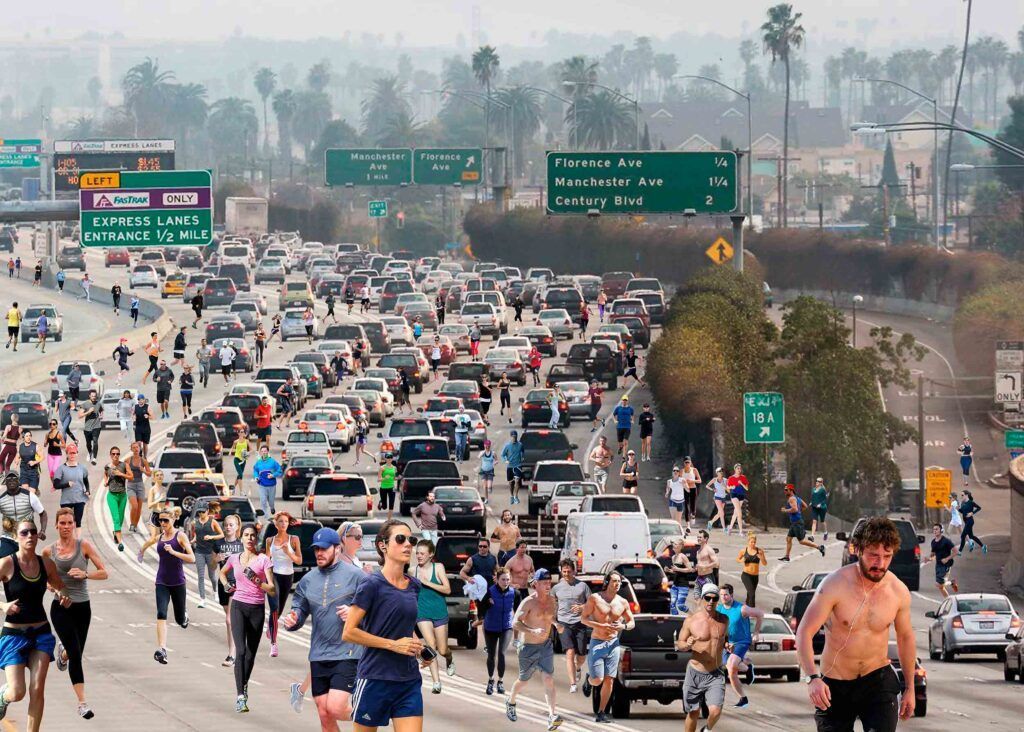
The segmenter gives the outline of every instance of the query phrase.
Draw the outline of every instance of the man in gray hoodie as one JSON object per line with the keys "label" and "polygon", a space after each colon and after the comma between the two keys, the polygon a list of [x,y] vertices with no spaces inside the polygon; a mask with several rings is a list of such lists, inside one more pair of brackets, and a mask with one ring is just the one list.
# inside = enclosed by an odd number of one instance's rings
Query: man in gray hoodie
{"label": "man in gray hoodie", "polygon": [[283,619],[285,630],[295,631],[303,626],[307,618],[312,618],[309,658],[312,693],[323,729],[334,729],[338,722],[350,720],[352,711],[352,694],[355,688],[357,664],[363,650],[362,646],[342,641],[342,632],[349,606],[365,573],[353,564],[344,560],[340,536],[335,529],[324,527],[315,532],[312,543],[318,569],[306,573],[294,590],[290,614]]}

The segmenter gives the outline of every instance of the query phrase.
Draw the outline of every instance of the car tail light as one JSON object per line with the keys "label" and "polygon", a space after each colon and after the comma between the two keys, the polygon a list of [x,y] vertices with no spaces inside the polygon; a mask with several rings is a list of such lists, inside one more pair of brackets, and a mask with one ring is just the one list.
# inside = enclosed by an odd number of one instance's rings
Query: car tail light
{"label": "car tail light", "polygon": [[206,295],[212,295],[214,291],[211,287],[205,287],[203,291],[205,296]]}
{"label": "car tail light", "polygon": [[311,375],[311,381],[316,382],[317,382],[321,379],[320,378],[319,376],[314,374],[315,375]]}
{"label": "car tail light", "polygon": [[542,342],[545,343],[551,343],[553,339],[550,337],[543,337]]}
{"label": "car tail light", "polygon": [[314,496],[311,494],[307,496],[306,503],[307,510],[313,511],[314,507]]}
{"label": "car tail light", "polygon": [[629,605],[632,613],[636,614],[640,612],[640,608],[639,603],[631,601],[630,600]]}
{"label": "car tail light", "polygon": [[583,568],[583,554],[582,550],[576,550],[576,556],[577,572],[582,572]]}
{"label": "car tail light", "polygon": [[954,616],[951,622],[951,627],[955,629],[963,629],[964,627],[963,621],[961,616],[957,615],[958,616]]}
{"label": "car tail light", "polygon": [[922,667],[918,666],[915,669],[914,676],[918,678],[926,678],[927,674],[926,670]]}
{"label": "car tail light", "polygon": [[785,638],[782,640],[781,649],[784,651],[796,651],[796,642],[795,638]]}
{"label": "car tail light", "polygon": [[622,651],[620,661],[619,668],[620,672],[627,673],[631,672],[631,650],[627,648]]}
{"label": "car tail light", "polygon": [[512,363],[512,368],[521,368],[522,366],[521,362],[520,361],[516,361]]}
{"label": "car tail light", "polygon": [[403,495],[406,493],[407,487],[407,481],[403,478],[400,483],[400,490]]}
{"label": "car tail light", "polygon": [[531,492],[535,494],[538,493],[538,484],[534,481],[531,485]]}
{"label": "car tail light", "polygon": [[287,459],[287,448],[283,449],[281,455],[282,461],[286,461]]}
{"label": "car tail light", "polygon": [[484,507],[482,503],[476,503],[472,506],[471,511],[475,513],[483,513]]}
{"label": "car tail light", "polygon": [[915,545],[914,547],[915,561],[919,562],[920,564],[921,552],[920,545]]}
{"label": "car tail light", "polygon": [[240,350],[240,354],[244,356],[249,354],[249,350],[247,348],[243,348]]}
{"label": "car tail light", "polygon": [[559,504],[555,503],[552,506],[552,515],[556,517],[559,513],[558,509],[558,505]]}
{"label": "car tail light", "polygon": [[799,623],[796,617],[790,617],[789,622],[790,626],[793,631],[796,632]]}
{"label": "car tail light", "polygon": [[477,605],[475,600],[470,600],[468,612],[471,619],[475,619],[477,615]]}
{"label": "car tail light", "polygon": [[373,501],[371,496],[367,494],[366,499],[366,505],[367,513],[372,512],[373,508]]}
{"label": "car tail light", "polygon": [[293,468],[289,468],[285,473],[287,477],[289,477],[293,478],[298,476],[298,470]]}
{"label": "car tail light", "polygon": [[524,411],[529,410],[538,409],[539,405],[531,403],[524,403],[523,407],[522,407]]}
{"label": "car tail light", "polygon": [[1021,627],[1022,623],[1021,618],[1015,616],[1011,618],[1009,628],[1017,628]]}
{"label": "car tail light", "polygon": [[299,424],[299,429],[304,431],[308,430],[309,426],[307,421],[301,421]]}
{"label": "car tail light", "polygon": [[52,378],[50,379],[51,383],[57,383],[57,379],[55,375],[50,377]]}

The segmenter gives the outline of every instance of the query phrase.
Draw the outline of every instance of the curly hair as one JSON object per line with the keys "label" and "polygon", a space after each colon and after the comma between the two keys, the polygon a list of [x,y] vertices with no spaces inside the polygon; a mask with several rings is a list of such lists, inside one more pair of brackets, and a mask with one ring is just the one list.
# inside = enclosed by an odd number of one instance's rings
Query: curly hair
{"label": "curly hair", "polygon": [[880,545],[886,549],[896,551],[900,546],[901,542],[898,530],[894,522],[883,516],[876,516],[868,519],[857,526],[851,538],[851,542],[854,548],[859,552],[869,547]]}

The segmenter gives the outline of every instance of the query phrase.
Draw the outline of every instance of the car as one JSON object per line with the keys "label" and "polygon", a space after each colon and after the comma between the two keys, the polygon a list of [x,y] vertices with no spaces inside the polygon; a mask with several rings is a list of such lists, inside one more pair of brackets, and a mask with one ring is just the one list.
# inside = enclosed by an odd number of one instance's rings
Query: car
{"label": "car", "polygon": [[630,582],[639,603],[641,612],[650,613],[669,613],[670,608],[669,581],[661,565],[655,558],[642,557],[637,559],[613,559],[606,562],[598,572],[604,576],[613,571]]}
{"label": "car", "polygon": [[[631,705],[635,702],[643,702],[645,711],[650,700],[665,706],[674,705],[683,698],[683,688],[690,652],[675,649],[675,641],[686,617],[673,615],[637,613],[632,628],[620,632],[620,662],[614,682],[610,702],[611,715],[617,719],[628,719],[631,713]],[[599,694],[592,694],[592,707],[599,707]],[[623,582],[618,593],[622,596],[629,582]],[[594,591],[600,591],[599,583]]]}
{"label": "car", "polygon": [[76,269],[85,272],[86,268],[86,264],[83,247],[76,245],[70,245],[61,247],[56,256],[56,261],[58,268],[66,270],[71,269]]}
{"label": "car", "polygon": [[[773,608],[772,612],[783,617],[793,631],[797,631],[799,624],[811,601],[816,594],[816,590],[795,590],[786,594],[782,606]],[[823,626],[815,634],[812,641],[814,656],[820,656],[824,648],[825,640],[825,631]]]}
{"label": "car", "polygon": [[168,502],[182,509],[182,526],[185,522],[185,517],[190,515],[196,504],[200,499],[215,500],[226,498],[229,494],[226,482],[222,475],[199,472],[197,473],[182,473],[167,485],[166,496]]}
{"label": "car", "polygon": [[363,377],[366,378],[380,379],[384,381],[387,388],[393,395],[397,395],[400,390],[400,377],[396,369],[384,367],[371,367],[363,371]]}
{"label": "car", "polygon": [[585,381],[564,381],[559,383],[559,387],[565,400],[568,405],[570,420],[574,417],[582,417],[589,420],[590,416],[591,402],[589,394],[589,384]]}
{"label": "car", "polygon": [[399,450],[404,439],[414,437],[433,437],[430,424],[427,420],[419,418],[393,418],[388,424],[386,431],[377,434],[382,441],[380,451],[382,456],[386,454],[396,454]]}
{"label": "car", "polygon": [[[20,391],[9,393],[0,411],[0,429],[10,425],[12,415],[17,415],[21,428],[32,427],[43,429],[48,428],[50,417],[50,411],[41,392],[35,391]],[[41,436],[36,443],[43,443]]]}
{"label": "car", "polygon": [[312,351],[307,350],[295,354],[291,363],[311,363],[316,369],[320,376],[324,388],[332,388],[338,385],[338,374],[330,365],[330,361],[333,355],[318,350]]}
{"label": "car", "polygon": [[1012,681],[1016,678],[1020,683],[1024,684],[1024,627],[1019,627],[1015,631],[1011,631],[1006,634],[1005,638],[1008,643],[1004,650],[1004,681]]}
{"label": "car", "polygon": [[640,318],[633,316],[618,316],[616,322],[625,326],[630,334],[633,343],[636,347],[649,348],[651,343],[651,334],[649,324]]}
{"label": "car", "polygon": [[237,264],[248,265],[254,260],[254,251],[250,244],[237,241],[226,241],[222,242],[219,252],[219,263],[223,265],[232,264]]}
{"label": "car", "polygon": [[623,350],[627,349],[633,345],[633,338],[630,330],[625,324],[618,322],[613,323],[605,323],[599,326],[592,338],[599,336],[607,338],[610,337],[617,337]]}
{"label": "car", "polygon": [[501,334],[500,318],[496,307],[489,303],[467,303],[462,306],[458,316],[458,322],[471,328],[475,325],[479,328],[481,335],[492,335],[496,340]]}
{"label": "car", "polygon": [[349,388],[346,392],[347,395],[358,397],[363,400],[368,413],[367,418],[371,426],[376,426],[383,427],[387,417],[385,404],[381,392],[375,389],[361,389]]}
{"label": "car", "polygon": [[995,654],[1000,661],[1004,659],[1007,635],[1021,630],[1022,622],[1006,595],[994,593],[958,593],[944,599],[937,610],[925,612],[925,617],[930,619],[927,642],[930,660],[941,660],[952,663],[959,654]]}
{"label": "car", "polygon": [[286,277],[286,271],[284,263],[282,259],[274,257],[265,257],[258,262],[254,270],[253,276],[255,284],[261,284],[265,282],[275,282],[284,285]]}
{"label": "car", "polygon": [[173,431],[166,434],[171,441],[170,446],[174,448],[201,448],[206,455],[209,465],[217,473],[223,472],[223,445],[216,427],[213,423],[197,420],[181,421]]}
{"label": "car", "polygon": [[326,457],[333,462],[333,451],[330,446],[328,434],[322,430],[304,429],[293,429],[288,432],[285,438],[281,461],[286,464],[290,458],[312,455]]}
{"label": "car", "polygon": [[392,278],[389,282],[385,282],[381,290],[378,307],[381,314],[390,313],[394,311],[397,300],[401,294],[410,293],[414,291],[413,283],[409,281]]}
{"label": "car", "polygon": [[[482,416],[478,410],[474,408],[472,409],[466,409],[464,413],[470,420],[471,426],[468,443],[470,448],[483,449],[484,443],[487,439],[487,425],[484,421]],[[454,437],[454,417],[459,413],[457,409],[445,410],[440,418],[452,421],[452,432]]]}
{"label": "car", "polygon": [[234,284],[237,290],[242,292],[251,290],[252,280],[252,276],[248,264],[236,262],[231,263],[223,263],[219,264],[216,274],[219,277],[230,279]]}
{"label": "car", "polygon": [[566,365],[575,367],[580,370],[582,380],[587,382],[594,381],[605,382],[608,389],[613,390],[618,388],[618,354],[605,344],[591,343],[578,343],[572,345],[566,357]]}
{"label": "car", "polygon": [[199,269],[205,264],[201,253],[198,248],[190,247],[186,247],[179,250],[175,260],[176,266],[180,269]]}
{"label": "car", "polygon": [[373,498],[378,493],[377,489],[368,486],[364,477],[358,474],[335,472],[318,474],[313,477],[301,508],[302,518],[317,520],[329,525],[338,525],[347,520],[372,516],[375,502]]}
{"label": "car", "polygon": [[315,300],[314,294],[308,281],[303,280],[299,281],[286,281],[279,291],[278,306],[279,310],[284,311],[293,308],[297,308],[313,307]]}
{"label": "car", "polygon": [[535,322],[538,325],[547,327],[555,338],[559,338],[572,339],[574,335],[574,326],[573,321],[566,309],[558,308],[556,309],[544,310],[540,311]]}
{"label": "car", "polygon": [[206,307],[229,306],[233,301],[238,291],[234,282],[230,279],[225,277],[213,276],[206,281],[203,286],[203,294],[204,304]]}
{"label": "car", "polygon": [[[105,390],[99,400],[101,409],[101,423],[103,429],[118,428],[120,423],[116,408],[117,402],[121,400],[124,392],[128,390],[130,399],[134,405],[137,399],[137,390],[133,388],[117,388]],[[1,421],[0,428],[5,426]]]}
{"label": "car", "polygon": [[650,325],[650,314],[643,300],[633,297],[622,297],[613,302],[609,308],[608,313],[609,321],[616,322],[625,317],[637,317],[641,319],[647,327]]}
{"label": "car", "polygon": [[581,365],[564,363],[556,363],[551,365],[545,378],[545,386],[549,388],[553,388],[567,382],[586,383],[584,370]]}
{"label": "car", "polygon": [[649,291],[638,291],[631,293],[631,296],[643,301],[649,313],[651,325],[664,325],[667,312],[664,296],[661,292]]}
{"label": "car", "polygon": [[680,536],[680,524],[673,519],[663,518],[649,518],[648,522],[651,538],[651,547],[653,552],[662,539],[668,537]]}
{"label": "car", "polygon": [[[587,477],[584,473],[581,465],[573,460],[542,460],[534,463],[529,480],[529,494],[528,509],[531,516],[538,515],[554,494],[557,485],[568,482],[581,483],[585,481]],[[588,500],[593,496],[585,496],[584,503]]]}
{"label": "car", "polygon": [[327,433],[331,447],[340,447],[342,452],[349,452],[351,445],[355,443],[355,437],[354,420],[346,416],[347,412],[345,405],[325,406],[308,410],[299,417],[299,429],[321,430]]}
{"label": "car", "polygon": [[167,276],[167,261],[163,251],[156,249],[149,249],[143,251],[136,262],[140,265],[148,265],[152,266],[157,274],[161,277]]}
{"label": "car", "polygon": [[22,343],[37,339],[38,333],[38,321],[41,315],[45,315],[47,319],[47,339],[59,342],[63,340],[64,328],[64,319],[54,304],[30,304],[25,309],[20,328],[20,339]]}
{"label": "car", "polygon": [[[394,311],[396,315],[402,315],[406,307],[413,303],[421,303],[431,305],[430,301],[427,295],[421,292],[413,292],[401,293],[395,302]],[[353,275],[350,280],[356,278]],[[359,287],[366,283],[362,282]]]}
{"label": "car", "polygon": [[372,354],[372,347],[367,346],[368,339],[365,330],[361,324],[349,323],[334,323],[326,327],[324,334],[324,338],[328,340],[344,340],[354,345],[361,342],[363,345],[362,368],[369,366]]}
{"label": "car", "polygon": [[425,358],[430,359],[435,343],[440,350],[440,366],[448,366],[456,359],[456,351],[452,343],[448,337],[437,335],[425,335],[420,336],[415,345],[421,350]]}
{"label": "car", "polygon": [[156,270],[152,265],[146,264],[137,264],[132,270],[129,276],[129,288],[136,289],[143,287],[151,287],[155,289],[160,288],[160,281]]}
{"label": "car", "polygon": [[236,338],[240,339],[244,338],[245,332],[245,328],[240,318],[237,314],[231,313],[229,314],[220,314],[212,316],[209,320],[205,328],[204,335],[208,342],[212,342],[219,339],[228,338]]}
{"label": "car", "polygon": [[237,432],[246,427],[245,418],[240,408],[235,406],[222,405],[207,408],[202,410],[197,417],[198,421],[213,424],[222,444],[230,446],[235,440]]}
{"label": "car", "polygon": [[365,417],[369,420],[370,409],[362,398],[357,395],[346,392],[339,395],[332,395],[326,398],[322,406],[326,407],[330,407],[334,406],[347,408],[351,417],[355,420]]}
{"label": "car", "polygon": [[81,373],[79,392],[82,399],[87,398],[90,391],[96,391],[98,395],[102,395],[104,391],[104,371],[98,371],[93,363],[85,361],[60,361],[54,371],[49,372],[50,378],[50,402],[56,401],[59,392],[69,393],[67,378],[76,363]]}
{"label": "car", "polygon": [[609,301],[611,302],[623,295],[628,284],[634,277],[633,272],[621,271],[602,273],[601,280],[601,287]]}
{"label": "car", "polygon": [[425,500],[428,493],[439,486],[461,486],[466,478],[459,473],[459,466],[448,458],[448,447],[446,441],[429,438],[444,444],[435,446],[427,454],[441,456],[443,459],[417,459],[402,461],[401,457],[410,453],[407,449],[414,443],[424,446],[429,446],[424,438],[411,438],[404,441],[400,453],[400,478],[398,488],[399,508],[402,515],[409,516],[413,508]]}
{"label": "car", "polygon": [[[900,546],[894,553],[888,570],[906,584],[909,590],[915,591],[919,590],[920,580],[921,545],[924,541],[924,536],[917,533],[913,523],[907,518],[892,518],[900,537]],[[857,558],[851,538],[866,519],[862,518],[857,521],[852,533],[838,532],[835,538],[846,543],[842,557],[842,566],[856,562]]]}
{"label": "car", "polygon": [[[927,672],[922,665],[920,658],[915,657],[914,674],[914,683],[915,703],[914,716],[919,718],[927,715]],[[889,641],[887,652],[890,663],[897,676],[897,681],[901,689],[905,687],[904,675],[899,658],[898,647],[896,641]]]}
{"label": "car", "polygon": [[551,309],[564,309],[569,313],[574,322],[578,323],[580,319],[580,314],[585,301],[581,291],[574,286],[552,286],[545,289],[541,297],[535,299],[533,304],[535,312]]}
{"label": "car", "polygon": [[407,304],[402,313],[402,317],[413,327],[418,322],[424,330],[435,331],[437,330],[439,323],[436,313],[432,305],[425,303],[416,302]]}
{"label": "car", "polygon": [[831,572],[812,572],[805,576],[800,585],[795,585],[791,588],[795,591],[798,591],[806,589],[816,589],[821,583]]}
{"label": "car", "polygon": [[644,291],[651,291],[660,293],[664,293],[664,288],[658,278],[634,277],[627,282],[623,292],[624,295],[628,294],[631,297],[635,297],[637,292]]}
{"label": "car", "polygon": [[[235,352],[235,357],[233,367],[236,372],[244,372],[249,373],[253,371],[254,367],[254,356],[249,345],[242,336],[225,336],[216,338],[211,342],[211,346],[218,354],[225,345],[231,345]],[[219,364],[219,358],[213,367],[214,369]]]}
{"label": "car", "polygon": [[[306,328],[304,318],[305,308],[294,308],[286,311],[281,322],[281,327],[280,336],[282,341],[286,341],[290,338],[307,338]],[[314,314],[312,335],[313,339],[320,339],[320,321],[318,316]]]}
{"label": "car", "polygon": [[[210,273],[200,272],[194,272],[187,275],[182,294],[182,301],[187,304],[190,303],[193,297],[204,290],[205,284],[211,277]],[[205,304],[205,296],[204,298],[204,306]]]}
{"label": "car", "polygon": [[436,502],[441,505],[445,513],[445,517],[440,527],[443,531],[454,530],[461,530],[478,532],[482,535],[486,533],[486,511],[480,494],[475,487],[467,486],[438,486],[433,489]]}
{"label": "car", "polygon": [[[539,461],[548,460],[570,461],[574,460],[574,451],[579,447],[574,443],[570,443],[565,433],[560,430],[551,430],[546,429],[529,429],[521,433],[520,438],[524,450],[522,466],[524,480],[529,480],[532,476],[534,467]],[[581,477],[572,477],[568,479],[584,479]]]}
{"label": "car", "polygon": [[308,395],[313,398],[322,398],[324,394],[324,381],[319,369],[315,364],[307,362],[293,362],[285,364],[292,367],[299,375],[301,380],[305,383]]}
{"label": "car", "polygon": [[[533,424],[550,425],[551,417],[550,397],[553,389],[541,389],[535,388],[527,392],[526,396],[520,399],[521,409],[521,426],[525,428]],[[559,415],[558,426],[563,429],[567,428],[570,422],[569,404],[563,399],[559,399]]]}
{"label": "car", "polygon": [[[447,379],[437,391],[438,397],[450,397],[460,400],[461,404],[470,410],[477,410],[481,409],[480,395],[480,383],[474,380],[452,379]],[[457,409],[457,407],[448,407],[451,409]]]}
{"label": "car", "polygon": [[545,356],[553,357],[557,355],[557,343],[554,335],[548,327],[544,325],[527,325],[520,328],[517,334],[528,339],[531,346],[536,346],[539,352]]}
{"label": "car", "polygon": [[[380,353],[388,353],[391,349],[391,339],[383,324],[377,321],[367,321],[361,324],[366,336],[366,340],[369,344],[369,348],[364,348],[364,353],[367,359],[371,354]],[[367,360],[365,365],[369,365]]]}
{"label": "car", "polygon": [[474,362],[460,362],[456,361],[450,366],[448,372],[448,376],[449,380],[468,380],[473,381],[479,384],[486,378],[489,371],[488,365],[480,361]]}
{"label": "car", "polygon": [[[303,575],[317,567],[316,558],[312,543],[315,533],[324,526],[321,522],[308,519],[297,519],[291,521],[287,529],[288,534],[299,539],[301,562],[293,565],[294,580],[296,584]],[[267,539],[272,537],[276,530],[271,522],[267,522],[261,529],[257,543],[257,547],[266,547]]]}
{"label": "car", "polygon": [[229,307],[229,313],[238,315],[243,325],[245,331],[255,331],[257,326],[261,320],[259,308],[256,303],[240,301],[237,298]]}
{"label": "car", "polygon": [[249,291],[247,292],[237,292],[234,302],[241,303],[253,303],[256,305],[260,315],[265,316],[268,314],[268,306],[266,297],[262,294],[257,292]]}
{"label": "car", "polygon": [[489,381],[496,382],[500,380],[502,374],[507,374],[510,380],[520,386],[526,386],[526,369],[524,361],[518,350],[514,349],[491,348],[484,354],[483,363],[487,370],[487,377]]}
{"label": "car", "polygon": [[427,372],[421,369],[420,359],[416,354],[398,353],[393,351],[380,357],[377,362],[377,367],[403,369],[410,383],[411,388],[418,394],[422,392],[424,383],[428,376]]}
{"label": "car", "polygon": [[167,447],[162,450],[153,464],[153,470],[161,472],[164,484],[169,484],[187,474],[192,473],[199,473],[205,475],[212,473],[211,467],[204,451],[198,447],[184,448]]}
{"label": "car", "polygon": [[186,279],[186,275],[180,271],[176,271],[168,274],[164,280],[161,290],[161,298],[164,299],[173,296],[179,297],[183,295]]}
{"label": "car", "polygon": [[606,512],[629,513],[647,513],[641,497],[634,494],[609,493],[585,497],[580,508],[580,512]]}
{"label": "car", "polygon": [[334,468],[330,460],[323,456],[314,456],[299,456],[292,459],[288,467],[284,472],[281,483],[282,500],[290,500],[297,497],[305,498],[313,478],[320,475],[332,472]]}
{"label": "car", "polygon": [[362,391],[372,391],[377,392],[382,403],[385,417],[389,417],[394,414],[395,408],[395,398],[387,379],[368,376],[355,378],[349,390],[358,393]]}
{"label": "car", "polygon": [[754,664],[757,675],[773,678],[783,678],[791,683],[800,679],[800,670],[797,658],[795,631],[781,614],[766,613],[762,621],[760,638],[751,645],[746,658]]}
{"label": "car", "polygon": [[[586,496],[599,494],[601,490],[599,485],[595,482],[585,481],[569,481],[557,483],[554,488],[551,496],[546,505],[540,511],[541,515],[556,516],[564,516],[577,511]],[[676,522],[672,521],[678,532],[679,526]]]}
{"label": "car", "polygon": [[104,264],[106,267],[119,266],[129,267],[131,264],[131,259],[130,254],[127,248],[107,248],[104,254]]}
{"label": "car", "polygon": [[336,273],[324,273],[316,278],[316,286],[315,291],[318,298],[324,299],[329,294],[334,295],[337,302],[344,293],[344,276]]}

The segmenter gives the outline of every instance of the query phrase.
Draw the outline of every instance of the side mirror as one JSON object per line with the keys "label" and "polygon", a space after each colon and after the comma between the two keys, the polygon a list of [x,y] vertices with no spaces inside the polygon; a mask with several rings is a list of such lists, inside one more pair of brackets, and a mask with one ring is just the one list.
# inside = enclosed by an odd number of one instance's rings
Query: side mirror
{"label": "side mirror", "polygon": [[49,376],[54,376],[55,371],[50,371],[49,374]]}
{"label": "side mirror", "polygon": [[932,618],[932,619],[936,618],[936,614],[935,611],[928,611],[924,614],[926,618]]}
{"label": "side mirror", "polygon": [[923,544],[926,538],[922,535],[917,535],[917,541],[919,544]]}
{"label": "side mirror", "polygon": [[578,449],[578,444],[574,443],[570,443],[570,447],[573,451],[574,450]]}
{"label": "side mirror", "polygon": [[460,476],[463,481],[468,481],[469,479],[467,475],[462,475]]}
{"label": "side mirror", "polygon": [[775,614],[782,614],[782,609],[778,607],[776,607],[771,611]]}
{"label": "side mirror", "polygon": [[167,438],[173,438],[173,432],[167,432],[166,435]]}
{"label": "side mirror", "polygon": [[370,487],[369,490],[370,495],[378,495],[378,488],[374,487]]}
{"label": "side mirror", "polygon": [[378,432],[376,435],[376,436],[378,439],[382,439],[383,438],[383,434],[382,432]]}
{"label": "side mirror", "polygon": [[840,531],[842,532],[837,532],[836,537],[836,539],[843,542],[848,541],[848,535],[846,532]]}
{"label": "side mirror", "polygon": [[283,446],[284,444],[284,442],[280,440],[276,441],[276,443],[277,446]]}
{"label": "side mirror", "polygon": [[793,591],[800,591],[804,589],[803,587],[796,585],[792,586],[792,588]]}
{"label": "side mirror", "polygon": [[1017,636],[1013,633],[1006,633],[1005,635],[1005,639],[1009,641],[1015,641]]}
{"label": "side mirror", "polygon": [[518,400],[519,403],[522,404],[525,402],[525,399],[521,397]]}

